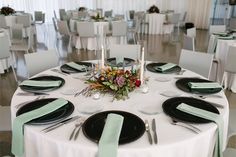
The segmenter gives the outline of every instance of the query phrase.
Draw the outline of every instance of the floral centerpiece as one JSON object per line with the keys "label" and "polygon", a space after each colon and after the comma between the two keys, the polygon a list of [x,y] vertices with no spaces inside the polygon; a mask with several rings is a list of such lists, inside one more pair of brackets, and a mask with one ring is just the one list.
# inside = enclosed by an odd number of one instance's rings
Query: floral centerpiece
{"label": "floral centerpiece", "polygon": [[6,16],[16,13],[14,12],[16,11],[8,6],[4,6],[6,7],[2,7],[0,10],[0,14],[2,14]]}
{"label": "floral centerpiece", "polygon": [[153,5],[146,11],[149,13],[159,13],[159,10],[157,6]]}
{"label": "floral centerpiece", "polygon": [[93,78],[86,81],[89,85],[87,92],[91,93],[92,92],[108,93],[113,95],[114,96],[113,98],[118,100],[123,99],[124,101],[127,97],[128,99],[128,93],[134,90],[135,88],[140,86],[141,84],[141,80],[140,82],[139,77],[137,71],[133,71],[125,70],[114,68],[105,68],[107,69],[103,70],[102,71],[98,76]]}
{"label": "floral centerpiece", "polygon": [[101,17],[99,14],[98,12],[96,16],[91,16],[91,20],[92,19],[96,21],[99,21],[104,20],[104,17]]}

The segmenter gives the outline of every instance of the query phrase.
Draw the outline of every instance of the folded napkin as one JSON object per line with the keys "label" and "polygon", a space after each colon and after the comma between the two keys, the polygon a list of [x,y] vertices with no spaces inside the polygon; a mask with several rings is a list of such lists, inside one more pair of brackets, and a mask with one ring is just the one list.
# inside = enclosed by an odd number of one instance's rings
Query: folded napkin
{"label": "folded napkin", "polygon": [[13,122],[12,137],[12,153],[16,156],[23,156],[24,152],[24,138],[23,134],[24,130],[24,124],[34,119],[41,117],[54,111],[67,104],[68,102],[67,100],[60,98],[54,101],[47,104],[39,108],[23,114],[16,117]]}
{"label": "folded napkin", "polygon": [[73,62],[69,62],[71,63],[66,63],[66,65],[68,65],[70,67],[80,71],[85,71],[86,70],[86,66],[84,65],[80,65]]}
{"label": "folded napkin", "polygon": [[217,84],[219,83],[213,82],[189,82],[188,85],[191,89],[197,89],[195,88],[200,89],[205,89],[208,88],[206,89],[213,88],[222,88],[221,85]]}
{"label": "folded napkin", "polygon": [[217,131],[217,137],[214,150],[214,157],[223,157],[223,152],[222,148],[223,142],[223,121],[222,117],[218,114],[201,109],[187,105],[188,104],[181,103],[181,104],[177,106],[177,109],[184,112],[191,114],[195,116],[210,120],[211,121],[216,123],[218,128]]}
{"label": "folded napkin", "polygon": [[172,68],[176,66],[177,65],[172,63],[168,63],[166,64],[165,64],[161,66],[154,67],[154,69],[158,71],[163,72]]}
{"label": "folded napkin", "polygon": [[27,80],[23,81],[20,85],[28,86],[39,87],[56,87],[60,86],[61,82],[60,80],[56,81],[46,81],[32,80]]}
{"label": "folded napkin", "polygon": [[123,118],[121,115],[110,113],[112,114],[108,114],[106,121],[101,137],[99,141],[98,152],[98,157],[116,157],[117,155],[118,143],[120,135],[122,128],[124,116]]}
{"label": "folded napkin", "polygon": [[124,57],[116,57],[116,63],[117,65],[123,63],[124,61]]}

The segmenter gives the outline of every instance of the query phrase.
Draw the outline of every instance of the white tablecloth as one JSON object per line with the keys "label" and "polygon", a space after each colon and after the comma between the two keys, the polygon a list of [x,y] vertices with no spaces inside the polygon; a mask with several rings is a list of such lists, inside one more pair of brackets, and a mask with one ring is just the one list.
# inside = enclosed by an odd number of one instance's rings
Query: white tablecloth
{"label": "white tablecloth", "polygon": [[[150,76],[150,79],[148,83],[150,93],[144,94],[138,89],[130,93],[129,94],[130,98],[124,101],[111,101],[112,97],[108,95],[103,96],[98,100],[94,100],[90,97],[86,97],[82,96],[74,97],[74,95],[63,95],[62,92],[69,89],[74,88],[81,90],[87,86],[81,79],[75,79],[73,75],[65,76],[48,70],[42,73],[63,77],[66,82],[64,86],[57,90],[49,92],[51,98],[62,97],[72,102],[75,106],[75,110],[72,116],[77,115],[88,117],[88,115],[78,112],[78,108],[87,105],[94,105],[103,106],[103,110],[116,110],[127,111],[136,114],[144,120],[148,118],[149,122],[154,118],[156,119],[158,140],[158,145],[151,145],[150,146],[146,132],[141,138],[133,142],[119,146],[118,151],[118,157],[188,157],[212,157],[213,148],[216,137],[216,131],[217,127],[215,123],[201,124],[193,124],[202,130],[201,134],[196,134],[185,128],[171,124],[171,118],[162,112],[162,103],[168,99],[168,98],[159,94],[159,93],[167,90],[182,94],[184,96],[190,96],[191,94],[182,92],[175,85],[176,79],[174,79],[175,74],[167,74],[165,75],[146,72],[146,76]],[[69,141],[68,139],[74,127],[74,123],[70,123],[48,133],[39,132],[47,126],[40,126],[26,125],[24,130],[25,148],[25,157],[50,157],[54,156],[59,157],[96,157],[99,145],[87,139],[81,131],[78,138],[76,141]],[[229,111],[227,99],[222,91],[216,95],[222,95],[222,98],[210,97],[206,99],[209,101],[216,102],[224,105],[224,109],[219,109],[224,121],[224,133],[223,138],[224,148],[226,145],[226,136],[228,125],[228,119]],[[17,96],[17,92],[23,92],[18,88],[13,97],[11,103],[12,120],[15,118],[16,109],[14,106],[20,103],[31,100],[36,96]],[[150,115],[142,114],[139,110],[141,106],[147,106],[145,107],[155,106],[160,113],[156,115]],[[170,78],[170,82],[158,82],[155,78],[163,77]],[[200,76],[192,72],[186,71],[183,76]],[[84,77],[84,74],[79,74],[79,76]]]}
{"label": "white tablecloth", "polygon": [[[8,60],[7,58],[8,62],[8,66],[6,60],[6,59],[2,59],[2,61],[0,58],[0,74],[4,73],[4,69],[5,70],[10,67],[10,65],[11,59],[9,58]],[[9,40],[9,46],[11,42],[10,41],[9,32],[8,31],[4,29],[0,29],[0,36],[7,36]]]}
{"label": "white tablecloth", "polygon": [[[223,75],[224,71],[224,68],[227,57],[228,49],[230,45],[235,46],[236,46],[236,40],[224,40],[218,39],[217,44],[216,52],[215,57],[220,61],[219,63],[217,75],[217,79],[220,83],[222,80]],[[232,82],[232,86],[228,88],[230,88],[235,94],[236,92],[236,79],[234,78],[235,76],[233,75],[231,79],[233,79]],[[230,77],[229,75],[228,77]]]}

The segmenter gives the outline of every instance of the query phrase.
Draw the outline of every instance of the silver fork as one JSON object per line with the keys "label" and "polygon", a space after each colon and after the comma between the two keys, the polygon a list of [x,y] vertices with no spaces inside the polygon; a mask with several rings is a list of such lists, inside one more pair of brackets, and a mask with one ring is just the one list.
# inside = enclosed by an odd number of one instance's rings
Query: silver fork
{"label": "silver fork", "polygon": [[185,123],[177,121],[178,120],[172,119],[171,124],[180,126],[190,130],[195,133],[199,134],[201,131],[200,129],[190,124]]}
{"label": "silver fork", "polygon": [[[86,119],[82,118],[78,120],[75,124],[75,126],[69,138],[69,140],[72,140],[73,136],[75,141],[76,140],[79,134],[79,132],[85,120]],[[78,131],[77,129],[78,127]]]}

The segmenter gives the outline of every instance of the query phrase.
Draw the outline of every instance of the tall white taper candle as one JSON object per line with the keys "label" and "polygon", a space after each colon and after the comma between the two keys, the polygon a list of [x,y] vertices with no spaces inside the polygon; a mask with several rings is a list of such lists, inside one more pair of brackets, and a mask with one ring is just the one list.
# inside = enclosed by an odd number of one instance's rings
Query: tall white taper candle
{"label": "tall white taper candle", "polygon": [[143,84],[144,78],[143,74],[144,76],[144,46],[142,49],[141,61],[140,74],[140,78],[141,84]]}
{"label": "tall white taper candle", "polygon": [[102,44],[101,49],[102,49],[101,56],[101,69],[104,69],[104,48]]}

